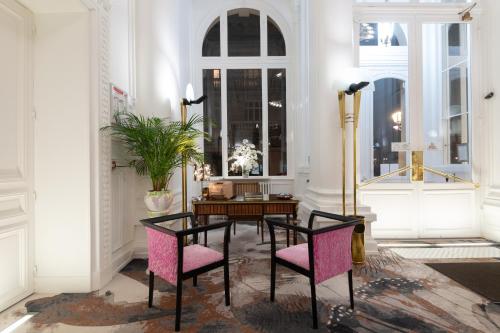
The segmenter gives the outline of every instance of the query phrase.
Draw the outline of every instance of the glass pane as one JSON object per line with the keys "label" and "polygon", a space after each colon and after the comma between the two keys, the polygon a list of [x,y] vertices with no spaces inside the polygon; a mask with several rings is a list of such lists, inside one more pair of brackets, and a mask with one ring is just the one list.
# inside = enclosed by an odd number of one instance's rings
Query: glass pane
{"label": "glass pane", "polygon": [[221,53],[220,48],[220,21],[218,17],[208,30],[203,43],[202,52],[202,56],[220,56]]}
{"label": "glass pane", "polygon": [[[406,161],[407,155],[405,151],[399,151],[395,144],[398,143],[406,142],[406,101],[405,82],[401,80],[393,78],[386,78],[375,81],[375,90],[373,94],[373,176],[376,177],[404,167],[407,165]],[[404,176],[408,173],[404,173],[393,179]]]}
{"label": "glass pane", "polygon": [[[408,166],[410,162],[409,146],[409,114],[407,86],[408,68],[408,43],[407,36],[408,28],[407,24],[391,22],[360,23],[360,67],[376,78],[372,89],[366,89],[363,94],[363,99],[360,128],[369,129],[361,132],[361,161],[361,170],[362,182]],[[401,172],[383,182],[410,182],[410,172]]]}
{"label": "glass pane", "polygon": [[278,26],[272,19],[268,17],[267,27],[268,39],[268,56],[286,56],[286,47],[284,38]]}
{"label": "glass pane", "polygon": [[[470,87],[470,59],[469,24],[423,24],[423,61],[424,125],[425,145],[424,164],[435,170],[467,179],[471,179],[470,155],[471,157],[470,126],[471,94]],[[448,182],[452,180],[430,173],[425,173],[425,182]]]}
{"label": "glass pane", "polygon": [[387,47],[392,46],[407,46],[407,33],[408,35],[407,25],[389,22],[385,22],[381,23],[361,23],[360,28],[360,46],[383,46]]}
{"label": "glass pane", "polygon": [[[263,176],[263,162],[261,153],[255,154],[255,150],[262,153],[262,73],[261,69],[236,69],[227,71],[227,97],[228,101],[227,110],[228,134],[228,176],[242,176],[242,163],[250,167],[250,176]],[[233,156],[239,151],[242,144],[249,148],[244,156]],[[250,155],[257,156],[254,160]],[[255,148],[250,147],[253,144]]]}
{"label": "glass pane", "polygon": [[260,16],[259,12],[255,10],[242,8],[234,10],[228,12],[228,55],[236,57],[239,56],[261,56],[260,33]]}
{"label": "glass pane", "polygon": [[213,177],[214,176],[223,176],[222,163],[222,157],[221,114],[221,73],[220,69],[205,69],[203,72],[203,88],[204,94],[209,98],[203,103],[204,113],[204,130],[208,135],[208,140],[204,141],[204,158],[206,164],[210,164]]}
{"label": "glass pane", "polygon": [[268,111],[269,151],[269,176],[287,176],[287,161],[286,112],[287,108],[286,101],[286,69],[268,69],[268,98],[269,100]]}

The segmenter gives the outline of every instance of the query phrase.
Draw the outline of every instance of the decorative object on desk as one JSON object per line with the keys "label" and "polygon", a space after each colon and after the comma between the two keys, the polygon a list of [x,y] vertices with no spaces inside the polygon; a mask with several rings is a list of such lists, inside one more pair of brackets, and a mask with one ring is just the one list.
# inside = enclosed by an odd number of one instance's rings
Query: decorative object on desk
{"label": "decorative object on desk", "polygon": [[230,181],[223,181],[219,182],[211,182],[209,185],[209,198],[212,199],[230,199],[234,196],[233,191],[233,183]]}
{"label": "decorative object on desk", "polygon": [[258,158],[263,153],[255,148],[257,147],[245,138],[241,143],[236,144],[231,157],[227,160],[229,162],[233,161],[230,168],[231,172],[236,172],[241,169],[242,174],[244,178],[248,178],[252,170],[259,167]]}
{"label": "decorative object on desk", "polygon": [[144,199],[150,217],[166,215],[174,198],[168,189],[169,182],[176,169],[182,165],[183,161],[200,163],[203,159],[203,155],[200,151],[196,142],[204,133],[196,128],[202,123],[202,118],[198,116],[191,117],[185,124],[177,121],[167,123],[167,121],[158,117],[147,117],[129,112],[123,112],[114,114],[114,122],[109,126],[104,127],[100,130],[109,130],[111,135],[123,144],[131,157],[128,165],[134,167],[138,175],[148,175],[152,183],[152,190],[145,195]]}
{"label": "decorative object on desk", "polygon": [[293,198],[293,194],[285,193],[281,193],[277,195],[277,198],[281,200],[291,200]]}
{"label": "decorative object on desk", "polygon": [[196,182],[200,182],[201,186],[201,196],[206,199],[208,197],[209,193],[209,191],[207,187],[205,191],[204,183],[205,181],[209,181],[212,174],[211,172],[211,168],[210,164],[197,164],[195,165],[194,174],[194,181]]}

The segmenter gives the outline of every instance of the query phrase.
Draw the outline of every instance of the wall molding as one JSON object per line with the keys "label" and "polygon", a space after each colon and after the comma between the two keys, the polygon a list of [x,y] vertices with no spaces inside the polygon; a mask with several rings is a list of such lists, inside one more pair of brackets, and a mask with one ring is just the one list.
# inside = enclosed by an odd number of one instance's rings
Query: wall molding
{"label": "wall molding", "polygon": [[110,108],[110,67],[109,63],[110,49],[110,15],[111,5],[109,0],[80,0],[89,9],[90,17],[90,33],[91,49],[90,53],[91,65],[91,98],[90,133],[91,177],[91,216],[92,234],[91,274],[92,278],[90,289],[97,290],[112,279],[111,199],[111,139],[100,132],[100,128],[109,124],[111,119]]}

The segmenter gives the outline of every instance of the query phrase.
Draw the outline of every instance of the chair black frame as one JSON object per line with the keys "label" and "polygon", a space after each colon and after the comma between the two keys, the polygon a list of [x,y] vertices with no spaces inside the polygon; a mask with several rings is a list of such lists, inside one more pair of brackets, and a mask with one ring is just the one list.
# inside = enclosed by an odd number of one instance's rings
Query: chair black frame
{"label": "chair black frame", "polygon": [[[173,236],[177,238],[178,259],[177,266],[177,281],[176,302],[175,331],[179,331],[182,306],[182,289],[183,281],[192,278],[193,280],[193,286],[197,286],[197,276],[222,266],[224,267],[224,276],[225,302],[226,306],[230,306],[229,264],[228,258],[229,256],[229,248],[228,246],[232,221],[226,221],[204,226],[198,226],[193,213],[181,213],[177,214],[169,215],[154,218],[144,219],[140,221],[146,228],[150,228],[163,233]],[[225,227],[224,238],[224,259],[185,273],[183,271],[184,247],[184,236],[193,235],[193,244],[198,244],[198,234],[204,232]],[[193,227],[189,229],[185,230],[176,231],[159,226],[156,224],[175,220],[189,218]],[[154,285],[154,272],[149,271],[149,291],[148,306],[152,308]]]}
{"label": "chair black frame", "polygon": [[[316,290],[314,261],[313,236],[320,234],[353,226],[357,229],[362,226],[362,217],[348,217],[315,210],[311,212],[308,224],[308,228],[289,224],[280,219],[274,218],[266,218],[266,222],[269,228],[271,239],[271,274],[270,301],[274,303],[275,297],[276,271],[276,264],[279,264],[305,276],[309,278],[311,290],[312,313],[314,330],[318,328]],[[276,256],[276,246],[275,227],[283,228],[305,234],[307,236],[309,263],[309,270],[287,261]],[[313,229],[314,217],[320,217],[340,221],[345,223],[329,226],[318,229]],[[354,309],[353,287],[352,276],[352,270],[348,270],[350,301],[351,308]]]}

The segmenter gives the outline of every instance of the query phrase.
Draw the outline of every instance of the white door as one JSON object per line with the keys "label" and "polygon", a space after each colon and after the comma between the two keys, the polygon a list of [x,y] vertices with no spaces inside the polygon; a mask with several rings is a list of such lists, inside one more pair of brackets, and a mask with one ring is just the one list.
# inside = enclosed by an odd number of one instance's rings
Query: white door
{"label": "white door", "polygon": [[31,63],[32,41],[32,14],[13,0],[0,0],[0,272],[0,311],[28,296],[33,292],[33,240],[33,146],[32,93]]}

